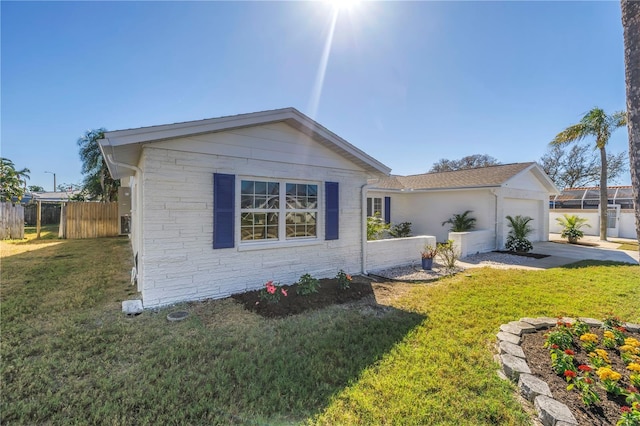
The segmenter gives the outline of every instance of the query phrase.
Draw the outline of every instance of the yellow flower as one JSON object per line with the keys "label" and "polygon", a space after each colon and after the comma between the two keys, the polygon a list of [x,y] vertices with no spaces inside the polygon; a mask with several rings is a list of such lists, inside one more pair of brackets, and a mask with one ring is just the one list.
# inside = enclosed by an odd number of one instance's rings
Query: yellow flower
{"label": "yellow flower", "polygon": [[637,348],[633,346],[626,344],[622,346],[618,349],[622,352],[628,352],[632,354],[638,354],[640,353],[640,349]]}
{"label": "yellow flower", "polygon": [[596,355],[603,359],[605,362],[610,363],[610,362],[607,351],[606,350],[600,349],[596,349],[595,351]]}
{"label": "yellow flower", "polygon": [[583,341],[588,342],[597,343],[598,339],[597,335],[596,335],[592,333],[586,333],[581,336],[580,335],[580,340]]}
{"label": "yellow flower", "polygon": [[633,338],[629,337],[631,338],[627,338],[624,340],[625,344],[636,348],[640,348],[640,341],[636,340],[638,339]]}
{"label": "yellow flower", "polygon": [[632,370],[630,371],[640,372],[640,364],[636,363],[631,363],[627,365],[627,369]]}
{"label": "yellow flower", "polygon": [[607,367],[600,367],[596,372],[596,373],[601,380],[608,380],[617,381],[621,379],[621,374],[614,371],[611,368]]}
{"label": "yellow flower", "polygon": [[615,337],[614,333],[608,330],[606,331],[604,331],[604,337],[610,339],[614,339]]}

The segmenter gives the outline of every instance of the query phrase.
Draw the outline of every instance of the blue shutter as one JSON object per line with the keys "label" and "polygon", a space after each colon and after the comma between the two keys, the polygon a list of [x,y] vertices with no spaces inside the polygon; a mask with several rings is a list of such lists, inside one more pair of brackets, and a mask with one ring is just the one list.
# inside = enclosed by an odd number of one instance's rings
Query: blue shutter
{"label": "blue shutter", "polygon": [[235,175],[214,173],[214,194],[213,206],[214,210],[213,221],[213,248],[217,249],[234,247],[234,230],[235,216],[234,212],[235,200]]}
{"label": "blue shutter", "polygon": [[335,240],[339,238],[339,186],[338,182],[325,182],[325,240]]}
{"label": "blue shutter", "polygon": [[385,197],[384,200],[384,209],[385,223],[390,225],[391,221],[391,198],[389,197]]}

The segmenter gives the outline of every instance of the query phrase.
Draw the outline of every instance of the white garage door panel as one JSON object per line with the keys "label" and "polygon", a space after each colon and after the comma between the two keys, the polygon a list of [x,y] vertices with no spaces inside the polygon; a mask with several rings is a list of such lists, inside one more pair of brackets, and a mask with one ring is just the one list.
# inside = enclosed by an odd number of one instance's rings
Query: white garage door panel
{"label": "white garage door panel", "polygon": [[[539,201],[535,200],[504,198],[504,213],[513,217],[519,215],[532,217],[534,220],[528,223],[534,230],[527,238],[531,241],[538,241],[542,240],[539,229],[543,229],[542,214]],[[505,241],[510,229],[507,225],[509,222],[505,219],[504,231]]]}

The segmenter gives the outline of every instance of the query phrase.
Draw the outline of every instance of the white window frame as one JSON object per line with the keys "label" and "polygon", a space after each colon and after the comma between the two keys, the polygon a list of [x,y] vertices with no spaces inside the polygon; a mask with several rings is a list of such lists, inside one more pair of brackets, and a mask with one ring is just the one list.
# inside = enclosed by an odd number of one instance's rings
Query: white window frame
{"label": "white window frame", "polygon": [[[384,218],[384,197],[367,197],[367,217],[372,217],[374,216],[376,212],[375,208],[376,200],[380,200],[380,207],[379,211],[381,219],[382,218]],[[368,213],[371,211],[371,214]]]}
{"label": "white window frame", "polygon": [[[236,183],[236,213],[235,221],[237,246],[239,251],[294,246],[322,244],[322,240],[321,235],[324,235],[324,188],[322,182],[310,180],[288,179],[278,179],[255,176],[237,176]],[[275,183],[279,184],[279,204],[278,209],[244,209],[241,208],[242,193],[242,181],[251,181]],[[278,213],[278,239],[247,240],[242,240],[242,214],[252,210],[259,212],[267,212]],[[315,209],[287,209],[286,198],[286,184],[294,184],[315,185],[317,189],[317,201]],[[313,237],[291,237],[287,238],[286,221],[286,217],[287,213],[298,213],[301,212],[311,212],[316,214],[316,235]]]}

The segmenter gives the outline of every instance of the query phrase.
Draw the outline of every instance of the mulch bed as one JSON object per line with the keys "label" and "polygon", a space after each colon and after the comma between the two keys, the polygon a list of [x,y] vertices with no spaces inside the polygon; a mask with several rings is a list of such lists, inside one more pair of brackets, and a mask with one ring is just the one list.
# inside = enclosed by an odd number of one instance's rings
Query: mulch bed
{"label": "mulch bed", "polygon": [[[566,390],[568,384],[564,378],[559,376],[553,372],[549,350],[544,347],[546,330],[524,335],[521,346],[526,356],[527,362],[533,374],[548,384],[554,398],[568,406],[580,425],[615,425],[621,415],[620,406],[627,405],[623,396],[614,397],[607,394],[605,390],[596,385],[592,387],[600,398],[600,402],[590,408],[585,406],[581,399],[578,391],[574,390],[570,391]],[[607,350],[611,363],[613,371],[629,373],[616,350]],[[575,361],[579,364],[589,364],[587,354],[581,347],[578,340],[574,338]],[[603,330],[598,328],[592,328],[591,332],[597,335],[602,342]],[[623,377],[619,384],[626,389],[631,384]],[[640,334],[626,332],[627,337],[634,337],[640,340]]]}
{"label": "mulch bed", "polygon": [[268,318],[278,318],[302,313],[309,310],[320,309],[332,305],[357,301],[365,297],[374,295],[371,279],[361,276],[354,276],[349,289],[342,290],[338,288],[337,279],[320,279],[320,287],[318,292],[302,296],[297,294],[297,284],[282,287],[289,293],[286,297],[281,296],[278,303],[269,303],[260,299],[260,290],[233,295],[232,298],[241,303],[246,309]]}
{"label": "mulch bed", "polygon": [[527,252],[516,252],[504,250],[495,250],[493,252],[518,256],[540,259],[548,257],[550,257],[550,255],[542,254]]}

